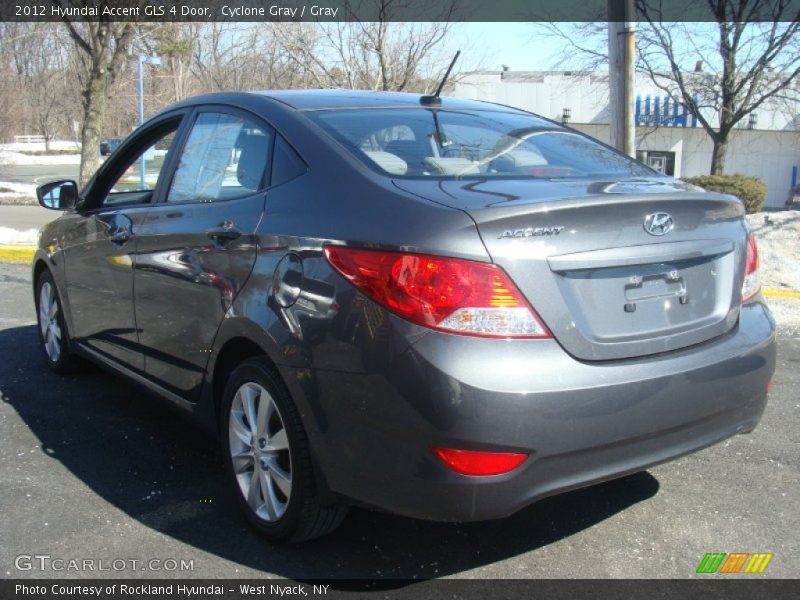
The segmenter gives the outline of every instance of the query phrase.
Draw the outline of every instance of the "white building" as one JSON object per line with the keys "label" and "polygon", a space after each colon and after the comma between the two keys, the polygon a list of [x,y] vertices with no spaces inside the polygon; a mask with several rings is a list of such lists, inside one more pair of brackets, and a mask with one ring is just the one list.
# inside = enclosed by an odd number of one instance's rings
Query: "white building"
{"label": "white building", "polygon": [[[524,109],[569,125],[607,143],[609,139],[609,104],[608,77],[606,73],[569,72],[529,72],[496,71],[468,73],[456,82],[452,95],[504,104]],[[740,173],[757,177],[768,185],[765,207],[782,207],[789,197],[791,189],[800,184],[800,87],[796,85],[787,92],[795,100],[765,104],[731,134],[726,157],[725,173]],[[709,174],[713,144],[703,129],[684,107],[671,102],[663,91],[654,86],[645,74],[638,74],[636,86],[637,158],[662,172],[679,177]],[[714,125],[713,113],[707,116]]]}

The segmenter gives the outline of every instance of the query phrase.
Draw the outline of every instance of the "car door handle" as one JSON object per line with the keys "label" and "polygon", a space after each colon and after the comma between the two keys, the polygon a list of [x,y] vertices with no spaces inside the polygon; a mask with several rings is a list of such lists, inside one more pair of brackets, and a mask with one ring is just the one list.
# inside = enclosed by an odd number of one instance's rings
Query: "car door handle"
{"label": "car door handle", "polygon": [[227,240],[232,240],[241,236],[242,232],[233,225],[233,223],[226,223],[221,226],[207,230],[206,235],[214,241]]}
{"label": "car door handle", "polygon": [[115,243],[119,244],[123,244],[129,240],[131,236],[130,230],[124,227],[120,227],[109,233],[109,240]]}

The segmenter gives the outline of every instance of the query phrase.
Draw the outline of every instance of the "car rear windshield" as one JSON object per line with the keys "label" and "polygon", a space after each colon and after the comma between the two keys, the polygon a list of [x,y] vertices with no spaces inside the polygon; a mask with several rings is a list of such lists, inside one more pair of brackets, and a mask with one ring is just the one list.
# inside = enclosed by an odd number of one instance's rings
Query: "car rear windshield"
{"label": "car rear windshield", "polygon": [[371,168],[393,177],[474,178],[500,177],[529,178],[567,178],[653,176],[655,172],[644,165],[584,136],[556,126],[544,120],[524,114],[507,112],[450,110],[419,107],[391,109],[354,109],[310,111],[307,115]]}

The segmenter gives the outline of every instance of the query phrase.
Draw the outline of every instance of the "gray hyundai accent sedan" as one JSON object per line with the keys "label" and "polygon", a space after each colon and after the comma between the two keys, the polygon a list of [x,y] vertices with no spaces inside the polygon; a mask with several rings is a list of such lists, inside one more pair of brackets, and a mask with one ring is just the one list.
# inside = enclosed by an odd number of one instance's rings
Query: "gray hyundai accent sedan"
{"label": "gray hyundai accent sedan", "polygon": [[757,247],[738,198],[705,191],[659,174],[585,135],[520,110],[488,103],[405,94],[340,91],[282,91],[212,94],[183,101],[159,113],[123,142],[82,191],[70,180],[41,186],[40,203],[65,214],[44,228],[32,268],[40,336],[47,363],[57,373],[71,372],[85,359],[101,364],[177,405],[219,435],[232,491],[250,523],[272,540],[301,540],[321,535],[338,526],[350,504],[418,518],[459,522],[504,517],[543,497],[645,469],[754,428],[764,410],[776,354],[774,321],[759,291]]}

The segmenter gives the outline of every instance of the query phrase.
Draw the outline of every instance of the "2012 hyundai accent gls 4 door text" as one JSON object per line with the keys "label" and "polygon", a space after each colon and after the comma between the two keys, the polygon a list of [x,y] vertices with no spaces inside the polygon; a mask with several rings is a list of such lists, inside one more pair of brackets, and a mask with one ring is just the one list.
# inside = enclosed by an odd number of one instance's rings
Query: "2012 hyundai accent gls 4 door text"
{"label": "2012 hyundai accent gls 4 door text", "polygon": [[81,191],[73,181],[56,181],[38,189],[41,204],[65,212],[43,229],[32,269],[41,343],[49,368],[64,374],[88,358],[126,377],[182,408],[219,435],[232,491],[250,523],[272,540],[302,540],[324,534],[339,525],[349,505],[366,506],[420,519],[467,521],[504,517],[543,497],[645,469],[754,428],[764,409],[776,354],[774,322],[759,290],[757,248],[738,199],[698,189],[653,170],[578,132],[520,110],[476,101],[344,90],[212,94],[183,101],[154,116],[120,145]]}

